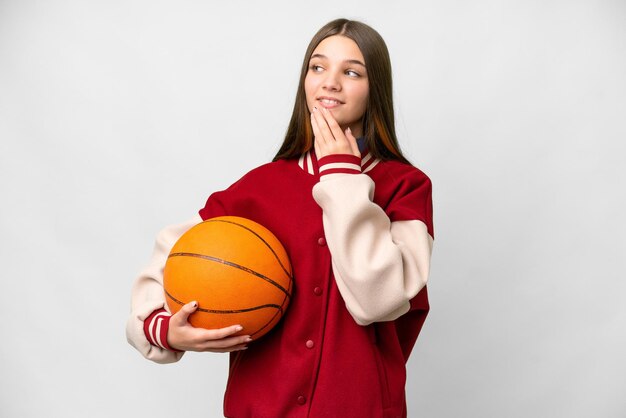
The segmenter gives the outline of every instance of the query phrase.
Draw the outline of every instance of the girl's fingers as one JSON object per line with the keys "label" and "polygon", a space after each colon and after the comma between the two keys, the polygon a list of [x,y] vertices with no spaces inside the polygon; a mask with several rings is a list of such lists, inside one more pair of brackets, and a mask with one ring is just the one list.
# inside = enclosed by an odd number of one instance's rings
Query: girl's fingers
{"label": "girl's fingers", "polygon": [[243,336],[239,336],[226,338],[219,340],[211,340],[207,341],[202,344],[202,348],[206,350],[209,349],[226,349],[242,345],[245,345],[252,341],[251,337],[248,334]]}
{"label": "girl's fingers", "polygon": [[318,121],[319,120],[315,117],[318,111],[315,109],[311,113],[311,123],[314,135],[316,141],[323,141],[325,140],[319,128]]}
{"label": "girl's fingers", "polygon": [[316,155],[318,159],[331,154],[351,154],[356,156],[360,156],[356,139],[348,129],[344,132],[341,127],[332,114],[327,108],[321,108],[314,108],[311,114],[311,122],[315,138],[314,145]]}
{"label": "girl's fingers", "polygon": [[318,159],[323,157],[322,152],[320,148],[319,143],[317,139],[317,137],[315,137],[314,140],[314,144],[315,154]]}
{"label": "girl's fingers", "polygon": [[337,141],[343,142],[347,140],[346,136],[330,111],[325,108],[323,108],[321,113],[324,118],[326,123],[333,138]]}
{"label": "girl's fingers", "polygon": [[236,325],[234,326],[219,329],[209,330],[188,326],[184,333],[185,335],[184,339],[185,343],[179,347],[175,347],[187,351],[217,351],[222,352],[233,351],[239,347],[247,345],[253,339],[248,335],[242,335],[232,336],[232,334],[241,331],[241,326]]}
{"label": "girl's fingers", "polygon": [[326,119],[322,112],[327,110],[324,108],[319,109],[314,109],[313,114],[314,118],[317,123],[318,131],[325,141],[331,141],[335,140],[335,139]]}
{"label": "girl's fingers", "polygon": [[173,347],[185,351],[205,351],[210,348],[219,348],[217,349],[228,348],[237,345],[248,343],[248,335],[243,335],[233,336],[232,334],[239,332],[243,329],[240,325],[236,325],[219,329],[215,329],[209,330],[201,328],[197,328],[188,323],[183,327],[171,327],[168,331],[168,342]]}
{"label": "girl's fingers", "polygon": [[224,353],[238,351],[245,350],[248,348],[247,345],[243,344],[227,348],[217,349],[219,348],[213,349],[209,348],[203,351],[209,352],[220,353]]}
{"label": "girl's fingers", "polygon": [[206,334],[203,337],[207,340],[221,340],[244,329],[240,324],[231,326],[219,329],[206,330]]}
{"label": "girl's fingers", "polygon": [[361,154],[356,139],[352,133],[351,129],[348,127],[345,132],[346,137],[348,141],[350,144],[353,155],[358,156],[362,155]]}
{"label": "girl's fingers", "polygon": [[323,157],[328,154],[327,150],[328,146],[327,142],[320,130],[319,125],[318,118],[316,117],[319,112],[315,107],[312,113],[311,111],[311,123],[314,135],[314,146],[316,158],[319,159]]}

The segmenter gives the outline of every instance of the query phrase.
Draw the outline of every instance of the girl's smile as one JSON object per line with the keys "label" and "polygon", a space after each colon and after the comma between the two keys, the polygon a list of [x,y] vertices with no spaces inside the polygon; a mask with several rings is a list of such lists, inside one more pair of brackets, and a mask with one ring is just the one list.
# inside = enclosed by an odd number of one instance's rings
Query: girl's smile
{"label": "girl's smile", "polygon": [[338,106],[344,103],[332,97],[326,96],[321,96],[317,98],[317,99],[324,108],[330,109]]}

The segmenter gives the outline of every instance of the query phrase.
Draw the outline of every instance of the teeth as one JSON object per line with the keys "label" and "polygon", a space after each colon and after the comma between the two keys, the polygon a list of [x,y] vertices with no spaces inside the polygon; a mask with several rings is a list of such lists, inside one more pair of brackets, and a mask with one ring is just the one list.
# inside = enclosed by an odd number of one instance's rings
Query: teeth
{"label": "teeth", "polygon": [[339,104],[339,102],[335,100],[326,99],[322,99],[321,101],[326,104]]}

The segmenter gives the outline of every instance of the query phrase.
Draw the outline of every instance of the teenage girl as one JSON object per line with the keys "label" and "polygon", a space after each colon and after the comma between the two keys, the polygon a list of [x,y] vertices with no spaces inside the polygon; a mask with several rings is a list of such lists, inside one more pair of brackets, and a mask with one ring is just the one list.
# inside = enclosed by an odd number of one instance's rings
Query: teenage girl
{"label": "teenage girl", "polygon": [[[253,169],[227,189],[211,194],[203,208],[187,222],[166,228],[158,235],[151,263],[134,282],[127,338],[147,359],[162,363],[178,361],[185,351],[230,352],[230,368],[224,403],[224,415],[233,418],[282,418],[301,417],[374,418],[406,416],[405,380],[406,364],[429,309],[426,287],[433,241],[431,181],[402,155],[395,136],[390,59],[385,43],[375,30],[361,22],[338,19],[323,26],[310,42],[305,55],[292,117],[282,146],[272,162]],[[231,336],[242,328],[238,325],[212,330],[193,328],[187,319],[199,306],[191,301],[173,316],[166,309],[162,285],[162,269],[172,245],[185,231],[203,220],[224,215],[239,216],[255,221],[270,229],[285,246],[293,266],[295,287],[288,311],[276,328],[256,342],[247,335]]]}

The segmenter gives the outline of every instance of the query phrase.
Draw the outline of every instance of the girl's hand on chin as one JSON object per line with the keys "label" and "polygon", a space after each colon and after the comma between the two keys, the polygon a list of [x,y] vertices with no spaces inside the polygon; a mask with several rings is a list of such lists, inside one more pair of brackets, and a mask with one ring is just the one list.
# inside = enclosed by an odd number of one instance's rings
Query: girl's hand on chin
{"label": "girl's hand on chin", "polygon": [[328,109],[323,108],[314,108],[311,114],[311,122],[314,134],[314,144],[316,156],[318,160],[328,155],[341,154],[349,154],[360,157],[360,153],[358,147],[356,139],[348,127],[344,132]]}

